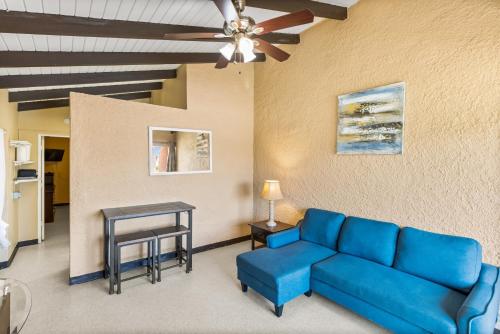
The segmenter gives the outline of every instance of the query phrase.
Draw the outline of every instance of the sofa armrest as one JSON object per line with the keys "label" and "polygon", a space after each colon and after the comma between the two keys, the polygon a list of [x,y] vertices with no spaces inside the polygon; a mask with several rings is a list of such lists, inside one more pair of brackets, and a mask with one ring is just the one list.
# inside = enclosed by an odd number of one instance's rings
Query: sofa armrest
{"label": "sofa armrest", "polygon": [[290,229],[277,233],[267,236],[267,246],[270,248],[278,248],[292,243],[300,240],[300,229],[297,227]]}
{"label": "sofa armrest", "polygon": [[500,291],[499,268],[483,263],[479,278],[462,305],[457,314],[458,334],[470,334],[493,333],[496,322],[500,300]]}

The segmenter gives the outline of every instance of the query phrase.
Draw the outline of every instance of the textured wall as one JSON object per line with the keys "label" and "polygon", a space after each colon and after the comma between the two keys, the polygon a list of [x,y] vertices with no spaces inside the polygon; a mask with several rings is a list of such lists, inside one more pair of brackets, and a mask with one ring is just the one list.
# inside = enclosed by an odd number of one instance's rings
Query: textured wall
{"label": "textured wall", "polygon": [[[500,190],[499,136],[500,86],[500,2],[491,0],[448,0],[440,1],[362,0],[350,10],[350,17],[346,22],[326,21],[304,33],[301,45],[287,48],[293,53],[290,60],[281,64],[271,61],[255,66],[255,163],[254,194],[258,194],[263,180],[270,177],[281,180],[285,200],[278,202],[277,217],[288,222],[299,218],[309,206],[341,211],[347,214],[392,221],[405,226],[412,226],[432,231],[474,237],[483,244],[485,261],[500,264],[500,213],[498,197]],[[338,156],[335,152],[338,95],[402,81],[407,82],[403,156]],[[267,213],[265,201],[255,198],[255,216],[264,217]]]}
{"label": "textured wall", "polygon": [[[70,126],[64,122],[64,119],[70,115],[70,107],[62,107],[60,108],[54,108],[29,111],[19,113],[18,121],[19,129],[19,139],[26,140],[32,143],[31,159],[34,163],[29,168],[38,168],[38,134],[69,136]],[[30,240],[38,238],[38,191],[36,183],[31,183],[23,185],[23,198],[19,203],[19,240]],[[150,99],[141,99],[136,102],[150,103]],[[16,103],[9,104],[16,109]]]}
{"label": "textured wall", "polygon": [[[254,106],[253,83],[253,65],[231,67],[224,71],[215,71],[212,65],[191,65],[187,67],[188,87],[188,110],[178,109],[78,94],[71,94],[71,148],[70,167],[71,199],[70,222],[70,276],[77,276],[103,269],[103,220],[100,212],[102,208],[173,201],[184,201],[195,205],[193,243],[195,247],[242,236],[248,233],[247,223],[253,218],[253,114]],[[148,126],[156,126],[213,130],[213,173],[207,174],[161,176],[149,176],[148,163]],[[145,219],[120,222],[117,233],[154,226],[160,222],[164,225],[168,218],[161,217],[157,219]],[[139,255],[137,249],[127,249],[123,258],[135,258]]]}
{"label": "textured wall", "polygon": [[152,91],[151,102],[152,104],[171,107],[174,108],[187,109],[187,65],[182,65],[177,70],[177,77],[174,79],[168,79],[163,81],[163,90],[158,90]]}

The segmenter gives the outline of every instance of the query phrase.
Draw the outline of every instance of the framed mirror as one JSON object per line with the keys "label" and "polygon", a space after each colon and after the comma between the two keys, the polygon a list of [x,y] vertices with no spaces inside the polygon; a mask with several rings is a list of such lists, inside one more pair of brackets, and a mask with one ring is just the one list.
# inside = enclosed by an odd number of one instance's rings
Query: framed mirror
{"label": "framed mirror", "polygon": [[149,127],[149,165],[150,175],[194,174],[197,173],[212,173],[212,135],[211,131],[204,130],[184,129],[156,127]]}

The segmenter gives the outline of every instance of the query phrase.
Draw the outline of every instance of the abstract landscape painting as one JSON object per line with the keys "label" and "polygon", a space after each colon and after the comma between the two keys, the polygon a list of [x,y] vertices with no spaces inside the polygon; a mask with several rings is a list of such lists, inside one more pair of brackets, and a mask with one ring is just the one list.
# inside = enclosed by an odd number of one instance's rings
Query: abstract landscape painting
{"label": "abstract landscape painting", "polygon": [[339,96],[338,116],[337,154],[402,154],[403,128],[403,122],[405,98],[405,83],[398,83],[390,85],[371,89],[363,91]]}

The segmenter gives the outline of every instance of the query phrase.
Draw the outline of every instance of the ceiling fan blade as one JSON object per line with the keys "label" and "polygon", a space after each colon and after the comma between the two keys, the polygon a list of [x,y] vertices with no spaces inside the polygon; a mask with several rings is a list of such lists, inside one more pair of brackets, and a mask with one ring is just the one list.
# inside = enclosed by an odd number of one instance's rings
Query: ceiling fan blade
{"label": "ceiling fan blade", "polygon": [[230,61],[226,59],[223,55],[221,55],[218,60],[215,66],[216,69],[223,69],[227,67]]}
{"label": "ceiling fan blade", "polygon": [[226,38],[225,34],[220,33],[210,32],[201,32],[197,33],[168,33],[164,35],[164,39],[169,40],[186,40],[207,39],[219,39]]}
{"label": "ceiling fan blade", "polygon": [[254,26],[254,34],[261,35],[269,33],[273,31],[279,30],[300,25],[314,22],[314,14],[310,10],[306,9],[304,10],[285,15],[275,18],[259,23]]}
{"label": "ceiling fan blade", "polygon": [[235,7],[232,1],[230,0],[213,0],[214,3],[217,7],[224,17],[226,22],[230,24],[233,21],[239,24],[240,24],[240,20],[238,12]]}
{"label": "ceiling fan blade", "polygon": [[281,62],[285,61],[291,56],[288,53],[276,47],[268,42],[258,38],[253,39],[259,43],[256,46],[256,48],[272,57],[273,58]]}

